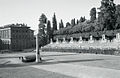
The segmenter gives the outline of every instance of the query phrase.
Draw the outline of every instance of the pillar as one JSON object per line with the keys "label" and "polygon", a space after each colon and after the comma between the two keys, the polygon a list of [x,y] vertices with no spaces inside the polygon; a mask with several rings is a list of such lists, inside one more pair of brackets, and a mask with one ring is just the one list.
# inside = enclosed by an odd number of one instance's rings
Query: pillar
{"label": "pillar", "polygon": [[39,38],[37,33],[36,38],[36,62],[39,63],[40,62],[40,58],[39,47]]}

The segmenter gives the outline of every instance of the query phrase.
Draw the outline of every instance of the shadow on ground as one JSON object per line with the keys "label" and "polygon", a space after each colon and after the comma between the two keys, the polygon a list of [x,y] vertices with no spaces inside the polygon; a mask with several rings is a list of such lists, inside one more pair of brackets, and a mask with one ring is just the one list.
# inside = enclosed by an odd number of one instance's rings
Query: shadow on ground
{"label": "shadow on ground", "polygon": [[105,59],[85,59],[83,60],[71,60],[59,61],[48,62],[44,61],[46,62],[43,61],[40,65],[44,65],[47,64],[45,65],[53,64],[66,63],[72,63],[79,62],[83,62],[96,61],[100,61]]}
{"label": "shadow on ground", "polygon": [[40,55],[43,57],[54,56],[63,56],[74,55],[79,55],[77,53],[75,54],[59,54],[47,55]]}
{"label": "shadow on ground", "polygon": [[[76,53],[76,54],[53,54],[53,55],[41,55],[41,57],[49,57],[49,56],[68,56],[68,55],[79,55]],[[18,58],[18,57],[21,57],[22,55],[19,55],[19,56],[0,56],[0,59],[4,59],[4,58]],[[23,55],[23,56],[25,56]]]}
{"label": "shadow on ground", "polygon": [[49,62],[49,60],[54,60],[52,59],[45,59],[44,61],[43,59],[41,63],[31,62],[27,63],[15,64],[0,64],[0,68],[14,67],[20,67],[34,65],[48,65],[53,64],[66,63],[71,63],[78,62],[82,62],[95,61],[100,61],[105,59],[91,59],[77,60],[71,60],[59,61],[55,61]]}

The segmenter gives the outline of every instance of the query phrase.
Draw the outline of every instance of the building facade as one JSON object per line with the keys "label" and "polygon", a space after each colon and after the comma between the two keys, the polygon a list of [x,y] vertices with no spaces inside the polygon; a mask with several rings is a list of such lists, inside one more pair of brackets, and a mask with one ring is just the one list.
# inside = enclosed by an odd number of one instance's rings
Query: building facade
{"label": "building facade", "polygon": [[7,25],[3,27],[0,27],[0,35],[2,42],[2,47],[1,45],[2,49],[17,50],[21,50],[31,48],[35,46],[34,37],[34,31],[30,29],[31,28],[26,25],[22,24],[18,24],[14,25],[16,24],[10,24],[12,25]]}
{"label": "building facade", "polygon": [[2,41],[0,37],[0,50],[2,50]]}

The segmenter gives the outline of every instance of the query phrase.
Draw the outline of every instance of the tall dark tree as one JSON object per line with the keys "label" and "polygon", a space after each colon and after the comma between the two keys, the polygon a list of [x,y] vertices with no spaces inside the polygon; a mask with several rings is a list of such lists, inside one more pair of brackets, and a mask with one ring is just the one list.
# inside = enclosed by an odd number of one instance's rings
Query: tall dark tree
{"label": "tall dark tree", "polygon": [[83,22],[86,20],[85,15],[83,18]]}
{"label": "tall dark tree", "polygon": [[68,21],[66,24],[66,27],[71,26],[71,25]]}
{"label": "tall dark tree", "polygon": [[55,12],[54,15],[52,19],[53,27],[53,31],[56,30],[57,30],[57,22]]}
{"label": "tall dark tree", "polygon": [[79,23],[80,22],[81,23],[85,21],[86,20],[85,17],[80,17]]}
{"label": "tall dark tree", "polygon": [[101,26],[103,26],[104,30],[110,30],[115,29],[115,23],[116,19],[115,18],[115,14],[116,8],[114,3],[113,0],[102,0],[101,3],[101,5],[99,9],[100,9],[100,11],[98,17],[99,21]]}
{"label": "tall dark tree", "polygon": [[92,8],[90,11],[90,13],[91,19],[90,17],[91,22],[94,22],[96,19],[96,8]]}
{"label": "tall dark tree", "polygon": [[71,20],[71,25],[74,26],[76,25],[75,20],[75,18]]}
{"label": "tall dark tree", "polygon": [[47,44],[47,36],[45,30],[46,32],[45,28],[46,28],[45,24],[47,23],[47,16],[46,18],[45,14],[42,14],[39,19],[40,23],[39,24],[39,46],[43,46]]}
{"label": "tall dark tree", "polygon": [[42,13],[39,19],[40,22],[40,19],[43,23],[47,23],[47,18],[45,14],[43,13]]}
{"label": "tall dark tree", "polygon": [[59,23],[59,29],[61,29],[61,23]]}
{"label": "tall dark tree", "polygon": [[77,18],[77,24],[79,24],[79,20]]}
{"label": "tall dark tree", "polygon": [[62,20],[61,18],[61,22],[59,24],[59,29],[64,28],[64,25]]}
{"label": "tall dark tree", "polygon": [[49,43],[52,36],[52,32],[51,25],[50,21],[48,19],[47,26],[47,35],[48,43]]}
{"label": "tall dark tree", "polygon": [[116,13],[115,11],[116,17],[116,26],[115,24],[116,29],[120,29],[120,5],[117,5],[116,8]]}
{"label": "tall dark tree", "polygon": [[47,16],[46,18],[45,14],[42,13],[39,19],[40,23],[39,24],[39,34],[40,36],[44,35],[45,37],[45,28],[46,28],[44,24],[48,23],[47,22]]}

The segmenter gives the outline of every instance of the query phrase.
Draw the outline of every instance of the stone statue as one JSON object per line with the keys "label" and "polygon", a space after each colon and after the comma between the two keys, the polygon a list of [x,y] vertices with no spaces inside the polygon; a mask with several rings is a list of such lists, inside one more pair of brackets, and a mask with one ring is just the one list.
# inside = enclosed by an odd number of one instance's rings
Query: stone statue
{"label": "stone statue", "polygon": [[80,35],[79,42],[80,43],[82,43],[82,37]]}
{"label": "stone statue", "polygon": [[66,41],[64,37],[63,39],[63,43],[66,43]]}
{"label": "stone statue", "polygon": [[93,36],[91,34],[90,38],[89,43],[93,43],[94,41],[93,40]]}
{"label": "stone statue", "polygon": [[105,35],[104,33],[102,36],[101,42],[103,43],[107,42],[107,38],[106,40]]}
{"label": "stone statue", "polygon": [[70,43],[73,43],[73,37],[70,38]]}

